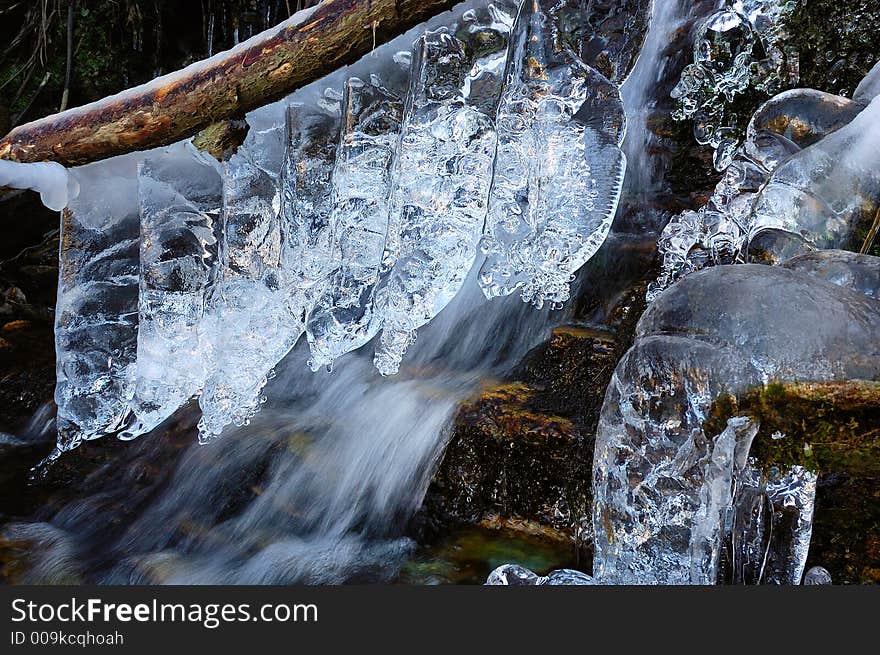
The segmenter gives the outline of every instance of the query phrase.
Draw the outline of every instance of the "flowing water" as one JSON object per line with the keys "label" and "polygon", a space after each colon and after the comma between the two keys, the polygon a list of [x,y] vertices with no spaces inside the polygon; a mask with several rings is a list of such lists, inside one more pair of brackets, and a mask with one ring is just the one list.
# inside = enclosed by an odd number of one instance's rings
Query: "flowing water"
{"label": "flowing water", "polygon": [[[5,538],[35,540],[44,556],[33,562],[25,580],[80,579],[104,583],[324,583],[392,579],[415,544],[403,535],[407,520],[418,509],[450,430],[450,419],[457,405],[483,379],[501,374],[546,336],[550,326],[564,320],[564,312],[536,311],[515,298],[486,302],[476,284],[472,284],[420,335],[407,365],[398,377],[384,379],[373,369],[369,356],[360,350],[341,359],[331,372],[312,373],[304,363],[308,355],[304,342],[289,355],[266,390],[270,400],[249,426],[238,428],[206,447],[193,443],[175,456],[169,478],[159,491],[148,494],[122,488],[115,467],[136,466],[117,457],[89,477],[88,491],[39,523],[6,525]],[[126,446],[131,461],[164,461],[162,428]],[[164,429],[180,429],[178,422]]]}
{"label": "flowing water", "polygon": [[[187,408],[157,430],[124,447],[123,452],[95,467],[73,498],[40,510],[32,523],[9,523],[2,529],[7,542],[22,540],[37,544],[22,582],[73,580],[104,583],[331,583],[392,580],[417,545],[406,535],[407,523],[418,509],[450,433],[452,416],[458,404],[487,379],[501,377],[566,318],[568,310],[536,310],[515,297],[486,301],[474,278],[481,262],[477,261],[462,292],[420,333],[398,377],[383,378],[374,370],[366,348],[337,360],[331,372],[311,373],[304,339],[285,359],[265,390],[269,400],[250,424],[224,433],[223,438],[204,447],[194,443],[194,412]],[[622,90],[630,126],[625,146],[629,162],[627,185],[631,195],[646,197],[658,187],[656,163],[648,154],[652,137],[645,123],[656,105],[658,81],[669,76],[664,65],[670,32],[688,16],[683,2],[657,2],[644,53]],[[589,280],[577,280],[572,296]],[[608,296],[619,292],[613,284]]]}

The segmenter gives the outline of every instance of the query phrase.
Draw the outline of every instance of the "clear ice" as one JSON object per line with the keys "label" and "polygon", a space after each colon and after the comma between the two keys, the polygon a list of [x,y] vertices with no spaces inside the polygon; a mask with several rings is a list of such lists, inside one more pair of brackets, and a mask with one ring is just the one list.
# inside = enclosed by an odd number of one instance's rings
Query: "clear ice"
{"label": "clear ice", "polygon": [[804,574],[803,585],[832,585],[832,579],[830,573],[824,568],[820,566],[816,566],[811,568]]}
{"label": "clear ice", "polygon": [[[871,169],[876,133],[863,103],[810,89],[795,89],[780,94],[763,104],[754,114],[748,126],[746,137],[706,205],[695,211],[686,211],[670,220],[657,243],[663,261],[661,273],[648,290],[649,301],[678,279],[707,266],[752,261],[776,263],[816,248],[860,246],[852,243],[852,237],[868,218],[869,208],[878,201],[878,191]],[[840,203],[831,211],[822,215],[823,199],[814,200],[813,192],[800,193],[785,181],[796,171],[821,177],[829,156],[839,158],[835,166],[848,162],[845,169],[850,178],[835,177],[841,187],[821,191],[823,183],[799,182],[827,195],[852,200],[848,205]],[[780,184],[769,184],[778,169]],[[857,142],[862,148],[848,151]],[[861,206],[854,198],[860,193]],[[813,211],[809,218],[804,209]]]}
{"label": "clear ice", "polygon": [[776,168],[756,198],[752,214],[750,230],[752,238],[763,230],[782,231],[804,240],[812,247],[821,248],[839,247],[858,250],[862,243],[854,241],[863,227],[871,226],[880,207],[880,99],[875,99],[847,125],[787,159]]}
{"label": "clear ice", "polygon": [[139,157],[132,155],[117,159],[113,168],[95,164],[70,171],[80,187],[80,193],[62,213],[59,281],[55,323],[56,361],[57,380],[55,398],[58,409],[58,453],[74,448],[83,440],[93,439],[126,428],[131,419],[129,404],[134,392],[136,374],[140,259],[140,227],[136,178]]}
{"label": "clear ice", "polygon": [[140,204],[140,275],[136,386],[131,405],[134,420],[119,437],[133,438],[153,429],[202,389],[210,364],[206,359],[201,334],[208,300],[217,281],[218,242],[222,185],[220,167],[216,160],[199,152],[187,142],[168,148],[140,163],[138,175],[138,192]]}
{"label": "clear ice", "polygon": [[485,586],[533,586],[546,585],[551,586],[574,585],[596,585],[595,580],[587,574],[571,569],[560,569],[552,571],[545,576],[539,576],[527,568],[514,564],[504,564],[493,570],[487,578]]}
{"label": "clear ice", "polygon": [[569,45],[569,13],[575,10],[574,2],[523,2],[513,33],[511,54],[497,116],[499,138],[488,211],[481,249],[486,255],[478,280],[488,298],[508,295],[519,289],[523,300],[541,307],[545,302],[557,306],[570,298],[569,285],[574,273],[599,249],[609,231],[619,198],[626,162],[620,147],[624,134],[625,117],[618,87],[582,61]]}
{"label": "clear ice", "polygon": [[404,114],[401,138],[395,164],[388,233],[383,259],[386,270],[376,295],[376,305],[382,316],[381,334],[374,359],[377,370],[385,376],[398,372],[402,356],[415,337],[415,330],[434,318],[459,292],[477,255],[478,242],[484,224],[497,138],[492,116],[507,52],[510,16],[490,4],[491,21],[479,20],[479,15],[466,16],[456,34],[444,29],[427,33],[415,44],[412,57],[411,86]]}
{"label": "clear ice", "polygon": [[[727,0],[724,7],[704,20],[695,32],[693,62],[686,66],[671,96],[677,100],[677,107],[672,116],[678,120],[693,120],[695,137],[698,143],[715,148],[714,165],[721,172],[731,163],[740,139],[737,117],[730,107],[736,97],[751,89],[773,94],[798,80],[797,52],[789,45],[785,23],[798,3],[790,0]],[[759,51],[765,56],[760,59],[756,58]]]}
{"label": "clear ice", "polygon": [[374,303],[388,227],[392,164],[401,129],[403,102],[396,84],[392,88],[375,75],[369,82],[354,77],[347,81],[343,103],[342,131],[338,154],[332,176],[332,208],[330,218],[331,245],[335,267],[327,287],[317,299],[307,324],[307,334],[312,356],[309,364],[314,371],[331,364],[339,356],[363,346],[375,336],[381,324],[381,315],[375,311]]}
{"label": "clear ice", "polygon": [[225,280],[220,284],[213,336],[213,368],[200,399],[202,415],[199,425],[202,441],[217,436],[227,424],[246,425],[264,399],[261,393],[276,364],[288,353],[305,330],[307,315],[330,274],[330,200],[326,192],[335,161],[340,122],[338,94],[330,90],[314,105],[293,104],[287,109],[285,153],[277,183],[267,171],[242,158],[230,160],[224,191],[224,225],[221,263]]}

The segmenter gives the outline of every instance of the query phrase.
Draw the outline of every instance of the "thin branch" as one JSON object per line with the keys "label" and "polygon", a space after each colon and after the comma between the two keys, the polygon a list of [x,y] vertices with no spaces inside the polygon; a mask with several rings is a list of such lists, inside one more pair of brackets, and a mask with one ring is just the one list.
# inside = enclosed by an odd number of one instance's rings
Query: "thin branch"
{"label": "thin branch", "polygon": [[75,0],[68,0],[67,31],[67,48],[66,57],[67,55],[66,65],[64,87],[59,111],[64,112],[67,108],[68,104],[72,73],[73,51],[74,17],[74,10]]}

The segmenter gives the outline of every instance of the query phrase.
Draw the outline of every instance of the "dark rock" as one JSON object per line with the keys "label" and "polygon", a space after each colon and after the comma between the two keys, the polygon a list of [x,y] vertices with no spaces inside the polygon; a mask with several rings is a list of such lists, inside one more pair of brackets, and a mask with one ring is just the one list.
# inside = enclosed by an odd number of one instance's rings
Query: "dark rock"
{"label": "dark rock", "polygon": [[849,96],[864,76],[877,61],[880,50],[880,32],[876,28],[880,18],[880,5],[874,0],[850,0],[843,2],[832,0],[811,0],[799,3],[787,28],[799,52],[800,74],[800,86]]}
{"label": "dark rock", "polygon": [[604,274],[590,284],[580,296],[575,316],[590,317],[599,328],[574,324],[555,328],[547,341],[528,353],[506,382],[490,383],[477,397],[461,406],[455,420],[453,435],[427,494],[421,520],[437,533],[449,526],[464,523],[575,542],[587,557],[591,540],[591,476],[593,449],[598,412],[616,362],[627,347],[644,304],[645,286],[643,280],[651,252],[631,247],[621,256],[619,241],[614,245],[617,258],[613,263],[597,255]]}

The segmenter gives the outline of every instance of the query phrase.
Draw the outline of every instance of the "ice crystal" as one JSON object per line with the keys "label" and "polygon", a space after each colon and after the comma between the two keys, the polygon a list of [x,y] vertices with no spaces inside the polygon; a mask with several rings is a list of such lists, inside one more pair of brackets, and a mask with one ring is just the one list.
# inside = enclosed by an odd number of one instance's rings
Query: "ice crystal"
{"label": "ice crystal", "polygon": [[512,50],[497,119],[500,136],[485,231],[481,247],[487,257],[480,271],[480,284],[488,298],[507,295],[519,290],[523,299],[540,307],[546,302],[557,306],[570,298],[569,284],[574,273],[593,255],[606,238],[618,202],[626,161],[619,147],[623,137],[625,119],[618,88],[597,71],[584,63],[565,43],[564,2],[524,2],[512,38]]}
{"label": "ice crystal", "polygon": [[694,135],[698,143],[711,146],[715,150],[714,165],[717,170],[722,171],[731,163],[741,137],[738,119],[731,106],[737,97],[752,89],[770,94],[780,91],[783,86],[795,83],[798,78],[797,52],[788,45],[785,23],[798,3],[791,0],[728,0],[727,6],[705,19],[695,33],[693,62],[686,67],[671,95],[678,101],[673,117],[679,120],[691,119],[694,123]]}

